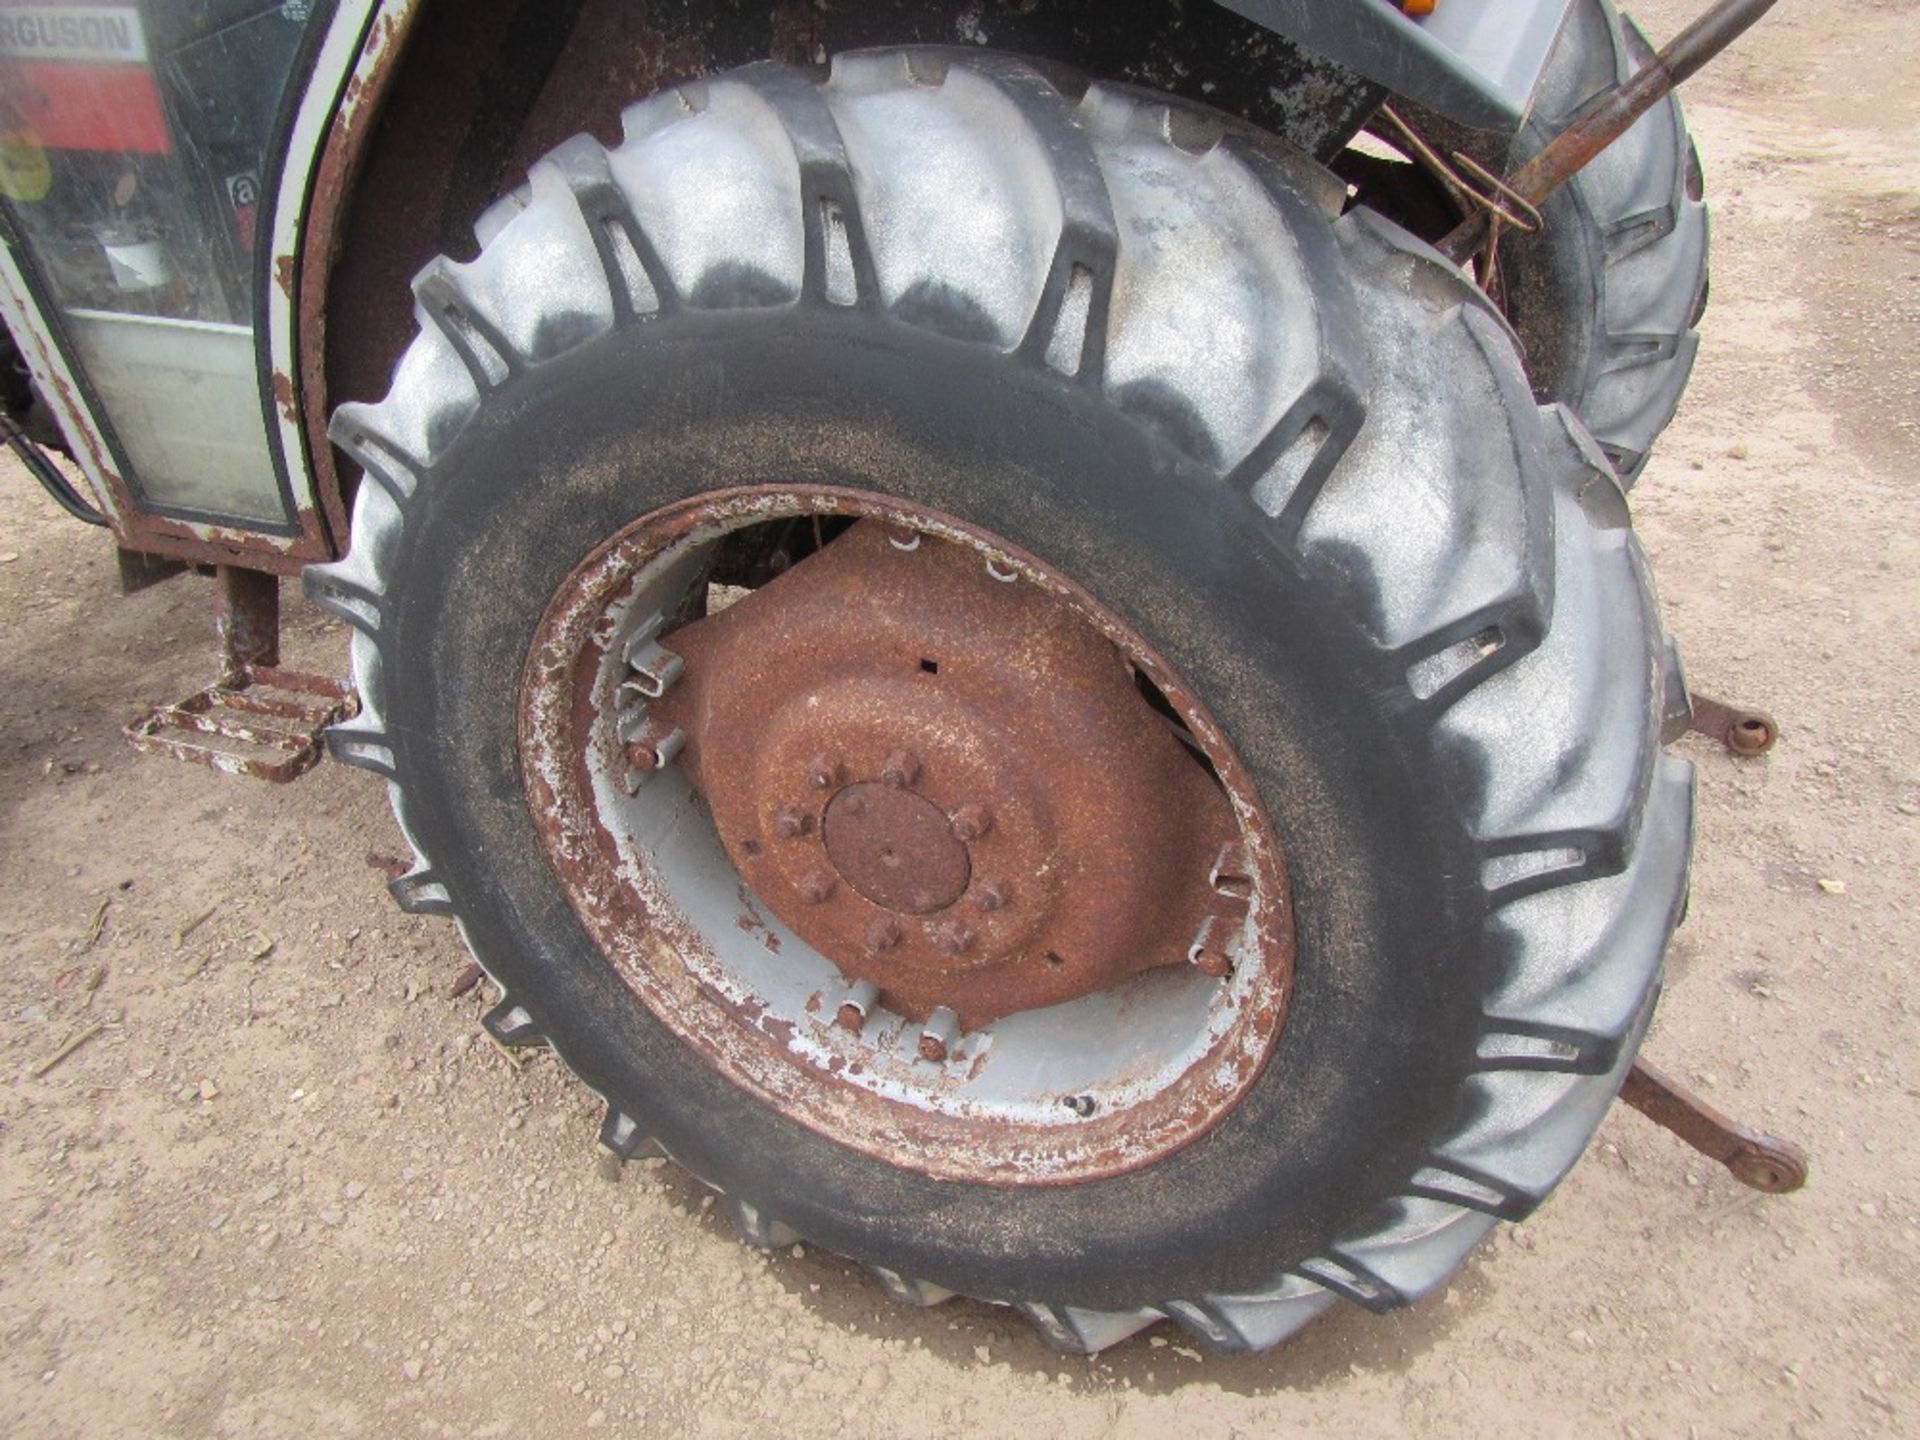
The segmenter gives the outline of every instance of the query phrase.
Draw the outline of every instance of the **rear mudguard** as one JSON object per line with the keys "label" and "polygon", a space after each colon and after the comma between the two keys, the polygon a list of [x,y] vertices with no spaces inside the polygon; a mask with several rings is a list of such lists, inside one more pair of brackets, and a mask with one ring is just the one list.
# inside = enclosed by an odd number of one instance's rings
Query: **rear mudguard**
{"label": "rear mudguard", "polygon": [[1219,4],[1401,96],[1460,123],[1480,129],[1512,132],[1523,118],[1571,0],[1439,0],[1430,16],[1409,19],[1391,0],[1215,0]]}

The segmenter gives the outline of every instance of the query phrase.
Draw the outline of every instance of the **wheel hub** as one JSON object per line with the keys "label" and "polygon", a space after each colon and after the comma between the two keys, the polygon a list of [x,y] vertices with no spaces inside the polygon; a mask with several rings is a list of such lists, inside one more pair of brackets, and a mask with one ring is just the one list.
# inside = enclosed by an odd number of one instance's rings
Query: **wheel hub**
{"label": "wheel hub", "polygon": [[889,1008],[919,1021],[948,1008],[968,1027],[1101,991],[1140,971],[1189,961],[1210,917],[1234,905],[1212,882],[1239,832],[1224,791],[1142,693],[1124,656],[1059,599],[984,562],[978,551],[867,521],[730,608],[665,637],[687,668],[653,723],[685,732],[687,773],[710,807],[721,841],[761,904],[849,975],[877,986]]}
{"label": "wheel hub", "polygon": [[842,788],[826,806],[822,827],[826,852],[836,874],[873,905],[907,916],[921,916],[952,907],[969,887],[971,858],[950,817],[925,797],[888,784],[867,781]]}

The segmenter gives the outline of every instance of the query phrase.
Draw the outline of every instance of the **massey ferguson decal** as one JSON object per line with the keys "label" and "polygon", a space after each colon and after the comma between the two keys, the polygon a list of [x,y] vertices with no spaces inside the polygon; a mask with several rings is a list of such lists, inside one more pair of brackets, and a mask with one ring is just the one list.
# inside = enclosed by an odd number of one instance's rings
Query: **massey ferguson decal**
{"label": "massey ferguson decal", "polygon": [[136,8],[126,6],[8,5],[0,5],[0,56],[35,59],[99,62],[143,63],[148,59],[145,33]]}
{"label": "massey ferguson decal", "polygon": [[0,127],[47,150],[166,154],[172,148],[159,93],[148,59],[147,36],[134,6],[21,4],[0,0]]}

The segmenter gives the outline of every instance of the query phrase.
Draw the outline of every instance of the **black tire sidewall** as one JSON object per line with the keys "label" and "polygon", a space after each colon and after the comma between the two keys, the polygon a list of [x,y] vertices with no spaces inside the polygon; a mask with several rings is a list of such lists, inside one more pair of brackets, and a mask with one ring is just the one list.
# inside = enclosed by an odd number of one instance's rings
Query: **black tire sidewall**
{"label": "black tire sidewall", "polygon": [[[1193,467],[1099,394],[1027,361],[927,334],[875,313],[810,304],[758,312],[683,312],[612,333],[520,375],[489,396],[413,497],[394,556],[382,642],[383,706],[409,831],[451,893],[470,946],[581,1076],[700,1177],[837,1253],[974,1296],[1120,1309],[1261,1286],[1368,1223],[1458,1120],[1492,977],[1476,853],[1441,782],[1424,719],[1398,671],[1342,606],[1328,576],[1305,571],[1250,499]],[[839,1144],[780,1114],[705,1064],[627,989],[574,914],[532,826],[515,737],[522,668],[546,605],[575,567],[613,534],[655,509],[736,484],[848,484],[947,512],[1001,535],[1092,590],[1167,658],[1205,701],[1255,778],[1288,859],[1299,943],[1290,1015],[1270,1064],[1232,1112],[1196,1143],[1123,1177],[1065,1185],[1002,1186],[931,1180]]]}

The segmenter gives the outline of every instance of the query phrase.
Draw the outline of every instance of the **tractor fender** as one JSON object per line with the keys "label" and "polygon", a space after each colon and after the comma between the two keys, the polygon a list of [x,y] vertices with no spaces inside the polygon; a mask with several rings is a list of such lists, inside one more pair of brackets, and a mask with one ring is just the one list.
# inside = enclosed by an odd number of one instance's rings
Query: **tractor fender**
{"label": "tractor fender", "polygon": [[1361,76],[1450,119],[1475,128],[1512,132],[1527,112],[1549,52],[1572,0],[1439,0],[1430,14],[1413,19],[1388,0],[1215,0],[1220,4],[1311,52],[1344,65]]}

